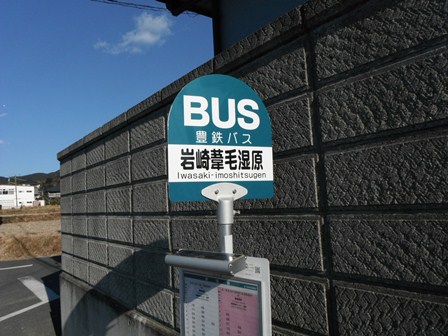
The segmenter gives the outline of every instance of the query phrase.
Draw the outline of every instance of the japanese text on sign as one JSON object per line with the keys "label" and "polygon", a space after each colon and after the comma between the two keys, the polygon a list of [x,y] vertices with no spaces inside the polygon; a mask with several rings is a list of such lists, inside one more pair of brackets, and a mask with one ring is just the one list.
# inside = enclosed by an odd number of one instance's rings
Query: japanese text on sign
{"label": "japanese text on sign", "polygon": [[262,161],[263,159],[261,150],[247,150],[225,149],[215,148],[210,150],[206,149],[201,150],[197,148],[196,152],[193,148],[181,149],[181,165],[184,170],[204,169],[207,170],[221,170],[226,167],[231,170],[263,170]]}
{"label": "japanese text on sign", "polygon": [[171,163],[171,168],[169,172],[169,177],[170,181],[191,181],[195,180],[200,182],[211,181],[225,181],[238,180],[242,181],[257,180],[272,180],[273,176],[272,168],[271,164],[265,165],[265,162],[272,162],[272,152],[270,148],[262,147],[245,147],[241,146],[236,148],[225,146],[181,145],[172,145],[169,155],[169,159]]}
{"label": "japanese text on sign", "polygon": [[231,281],[195,274],[184,273],[184,282],[183,291],[185,296],[183,304],[184,318],[184,336],[195,336],[199,335],[208,336],[235,336],[239,335],[254,336],[260,335],[260,306],[259,295],[260,285],[258,284],[244,282],[244,280],[231,280]]}

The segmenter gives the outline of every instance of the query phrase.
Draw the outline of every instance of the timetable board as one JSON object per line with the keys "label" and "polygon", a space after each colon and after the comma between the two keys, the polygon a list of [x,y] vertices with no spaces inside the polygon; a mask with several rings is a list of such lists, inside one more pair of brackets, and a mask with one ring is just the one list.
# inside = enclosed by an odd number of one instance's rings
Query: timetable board
{"label": "timetable board", "polygon": [[[257,266],[257,259],[264,260],[264,259],[249,257],[248,263],[252,262],[251,267],[238,273],[234,277],[182,269],[181,274],[181,329],[184,336],[254,336],[271,335],[270,316],[269,274],[261,275],[262,269],[265,274],[265,267]],[[269,265],[266,270],[269,271]]]}

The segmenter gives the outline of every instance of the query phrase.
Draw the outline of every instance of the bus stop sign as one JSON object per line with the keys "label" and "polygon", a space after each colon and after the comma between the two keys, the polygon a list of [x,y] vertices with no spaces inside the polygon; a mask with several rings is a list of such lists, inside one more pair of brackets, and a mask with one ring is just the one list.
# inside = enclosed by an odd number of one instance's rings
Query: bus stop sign
{"label": "bus stop sign", "polygon": [[213,184],[227,182],[235,183],[247,189],[246,199],[269,198],[273,196],[273,166],[271,122],[267,111],[261,99],[247,84],[233,77],[225,75],[207,75],[194,80],[185,86],[176,97],[171,107],[168,119],[168,169],[169,197],[171,201],[199,201],[207,199],[200,193],[203,189]]}

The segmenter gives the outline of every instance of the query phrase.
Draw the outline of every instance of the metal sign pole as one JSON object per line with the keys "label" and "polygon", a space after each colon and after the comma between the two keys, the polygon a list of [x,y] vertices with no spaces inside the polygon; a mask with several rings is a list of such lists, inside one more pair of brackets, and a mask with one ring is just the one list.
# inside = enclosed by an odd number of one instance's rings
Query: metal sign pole
{"label": "metal sign pole", "polygon": [[217,215],[217,219],[219,228],[220,242],[220,252],[228,254],[233,254],[233,244],[232,225],[234,221],[234,216],[237,212],[233,208],[233,202],[238,199],[245,196],[248,192],[247,189],[239,185],[232,183],[217,183],[207,187],[202,190],[202,195],[207,198],[218,202]]}
{"label": "metal sign pole", "polygon": [[220,252],[231,254],[233,253],[233,245],[232,226],[234,218],[233,202],[233,198],[220,198],[218,202],[217,215],[217,219],[219,227],[220,241]]}

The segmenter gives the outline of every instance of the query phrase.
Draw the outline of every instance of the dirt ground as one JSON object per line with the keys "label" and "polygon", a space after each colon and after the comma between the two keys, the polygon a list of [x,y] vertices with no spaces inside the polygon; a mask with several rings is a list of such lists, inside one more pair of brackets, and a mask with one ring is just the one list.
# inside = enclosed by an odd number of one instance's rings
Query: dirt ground
{"label": "dirt ground", "polygon": [[[11,260],[22,259],[46,256],[53,256],[61,253],[61,226],[60,215],[57,213],[53,213],[52,219],[42,220],[32,220],[36,218],[32,216],[26,216],[26,218],[22,218],[23,214],[18,212],[15,220],[9,215],[15,215],[8,211],[7,215],[3,210],[1,214],[3,220],[0,226],[0,260]],[[5,223],[6,218],[10,219]]]}
{"label": "dirt ground", "polygon": [[32,235],[47,234],[60,233],[60,220],[59,220],[36,221],[16,223],[4,224],[0,225],[0,235]]}
{"label": "dirt ground", "polygon": [[38,207],[27,207],[16,209],[8,209],[0,210],[0,224],[16,223],[25,222],[40,221],[44,221],[56,219],[60,219],[60,206],[50,205],[52,206]]}

